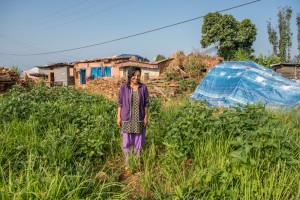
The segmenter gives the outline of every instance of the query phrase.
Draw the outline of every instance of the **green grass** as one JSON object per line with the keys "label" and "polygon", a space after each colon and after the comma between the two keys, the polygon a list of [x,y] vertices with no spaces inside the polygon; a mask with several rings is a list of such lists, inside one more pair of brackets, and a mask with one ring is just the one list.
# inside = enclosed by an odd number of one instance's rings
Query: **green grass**
{"label": "green grass", "polygon": [[121,136],[115,122],[117,108],[117,104],[100,96],[65,87],[51,89],[39,86],[27,91],[21,88],[14,88],[0,98],[0,199],[163,199],[292,199],[300,199],[300,150],[300,111],[290,111],[270,110],[260,105],[248,105],[241,109],[237,108],[222,110],[209,108],[200,102],[188,102],[185,98],[167,102],[157,99],[151,99],[150,116],[146,139],[146,144],[140,156],[131,156],[129,163],[129,174],[125,174],[121,144]]}

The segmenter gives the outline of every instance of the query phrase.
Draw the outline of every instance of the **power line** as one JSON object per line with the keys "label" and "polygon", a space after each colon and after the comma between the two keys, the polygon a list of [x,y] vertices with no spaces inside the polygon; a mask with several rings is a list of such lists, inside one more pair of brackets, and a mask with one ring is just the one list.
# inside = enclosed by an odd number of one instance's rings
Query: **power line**
{"label": "power line", "polygon": [[[79,47],[68,49],[55,51],[42,53],[30,54],[20,54],[4,53],[0,53],[0,55],[22,56],[33,56],[51,54],[64,52],[77,50],[101,45],[118,41],[134,37],[157,31],[175,26],[186,23],[192,21],[197,20],[204,17],[205,16],[199,16],[201,17],[197,17],[183,21],[169,25],[146,31],[140,33],[134,34],[127,36],[122,37],[115,39],[89,45]],[[241,7],[251,4],[261,1],[262,0],[257,0],[253,1],[235,6],[225,9],[218,11],[215,12],[223,12]]]}
{"label": "power line", "polygon": [[[110,10],[123,4],[127,2],[128,0],[124,1],[121,1],[123,2],[111,6],[107,8],[105,8],[99,11],[97,11],[84,17],[78,18],[79,19],[74,19],[70,21],[68,21],[64,23],[59,24],[35,31],[27,32],[19,34],[14,34],[14,36],[20,35],[24,35],[29,34],[41,32],[54,28],[68,24],[75,22],[77,22],[96,15]],[[65,15],[64,17],[73,15],[78,13],[75,12],[68,15]],[[40,24],[41,25],[45,24],[52,21],[50,21]],[[55,19],[63,19],[59,17]],[[97,5],[99,3],[98,1]],[[82,11],[82,10],[83,9],[79,10]]]}
{"label": "power line", "polygon": [[[16,63],[20,65],[27,66],[25,64],[18,61],[16,61],[3,55],[0,55],[0,57],[1,57],[14,63]],[[14,65],[13,63],[12,65]]]}
{"label": "power line", "polygon": [[[0,34],[0,37],[4,38],[11,41],[17,45],[29,50],[37,52],[47,52],[47,51],[33,46],[19,41],[13,39],[7,36]],[[74,59],[75,57],[63,54],[60,54],[60,55],[65,57]],[[56,56],[52,55],[53,56],[60,59],[63,58],[57,55]]]}
{"label": "power line", "polygon": [[84,0],[82,1],[77,3],[65,8],[59,9],[61,10],[54,11],[54,12],[42,17],[32,20],[28,22],[23,23],[21,26],[23,26],[34,23],[34,22],[44,20],[42,19],[48,18],[59,13],[64,12],[67,10],[71,9],[80,5],[86,2],[87,1],[89,0]]}

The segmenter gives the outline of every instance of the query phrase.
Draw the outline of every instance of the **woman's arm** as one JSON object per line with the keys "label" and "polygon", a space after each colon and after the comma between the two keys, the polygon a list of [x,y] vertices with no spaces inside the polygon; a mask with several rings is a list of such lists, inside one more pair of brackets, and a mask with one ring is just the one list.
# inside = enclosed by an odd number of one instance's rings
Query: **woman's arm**
{"label": "woman's arm", "polygon": [[121,118],[121,111],[122,107],[118,107],[117,120],[117,124],[120,128],[122,123]]}
{"label": "woman's arm", "polygon": [[148,123],[148,107],[143,108],[145,109],[145,113],[144,122],[144,127],[146,127]]}
{"label": "woman's arm", "polygon": [[118,105],[117,120],[117,124],[120,128],[122,124],[121,115],[121,114],[123,103],[123,94],[122,90],[123,92],[122,88],[123,88],[122,86],[124,85],[121,85],[118,93]]}
{"label": "woman's arm", "polygon": [[144,111],[145,115],[144,120],[144,127],[146,127],[148,123],[148,114],[149,100],[149,96],[147,86],[145,87],[144,100],[145,100],[144,105],[145,106]]}

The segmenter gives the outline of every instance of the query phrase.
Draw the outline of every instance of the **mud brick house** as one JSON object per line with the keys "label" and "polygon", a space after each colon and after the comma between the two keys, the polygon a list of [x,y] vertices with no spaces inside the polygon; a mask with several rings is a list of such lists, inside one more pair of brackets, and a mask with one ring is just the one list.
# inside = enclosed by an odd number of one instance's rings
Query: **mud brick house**
{"label": "mud brick house", "polygon": [[75,85],[86,84],[89,78],[93,77],[94,79],[103,77],[108,76],[113,76],[117,73],[115,68],[114,67],[116,63],[121,62],[127,61],[130,57],[117,56],[119,57],[101,58],[86,60],[76,61],[74,66],[75,80]]}
{"label": "mud brick house", "polygon": [[130,61],[123,62],[116,64],[117,71],[119,72],[117,76],[121,78],[127,78],[128,73],[127,73],[130,66],[136,66],[140,67],[142,72],[141,74],[141,78],[144,80],[146,80],[150,78],[153,78],[161,76],[161,75],[166,68],[169,63],[172,59],[173,58],[168,58],[163,60],[151,63],[147,62],[141,62],[129,60]]}
{"label": "mud brick house", "polygon": [[273,70],[274,71],[282,75],[283,77],[294,80],[300,80],[300,64],[298,63],[278,63],[280,64],[275,64],[271,65],[271,66]]}
{"label": "mud brick house", "polygon": [[45,66],[38,66],[38,68],[40,68],[47,72],[48,77],[47,78],[47,82],[46,80],[47,85],[52,86],[68,86],[75,85],[74,70],[74,64],[68,63],[58,63],[54,64]]}
{"label": "mud brick house", "polygon": [[166,59],[159,62],[154,63],[150,63],[149,60],[137,55],[131,54],[122,54],[122,55],[106,58],[100,58],[89,60],[76,61],[74,67],[75,81],[75,85],[79,85],[84,84],[91,79],[95,79],[103,77],[109,77],[126,78],[128,69],[131,66],[138,66],[142,68],[142,79],[146,79],[150,77],[158,77],[162,72],[165,68],[166,64],[173,59]]}

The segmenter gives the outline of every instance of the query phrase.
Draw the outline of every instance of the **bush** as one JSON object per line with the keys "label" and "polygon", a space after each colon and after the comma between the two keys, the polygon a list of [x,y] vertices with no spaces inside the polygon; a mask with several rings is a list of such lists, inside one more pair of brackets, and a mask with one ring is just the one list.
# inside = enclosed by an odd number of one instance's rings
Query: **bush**
{"label": "bush", "polygon": [[261,54],[260,53],[259,57],[255,57],[255,55],[252,60],[257,63],[261,65],[266,67],[271,68],[271,66],[269,65],[274,64],[281,63],[280,59],[279,57],[274,55],[268,56],[264,56]]}
{"label": "bush", "polygon": [[186,78],[188,79],[184,79],[179,82],[179,86],[180,90],[185,91],[191,92],[195,90],[197,84],[196,83],[196,79],[192,78]]}

